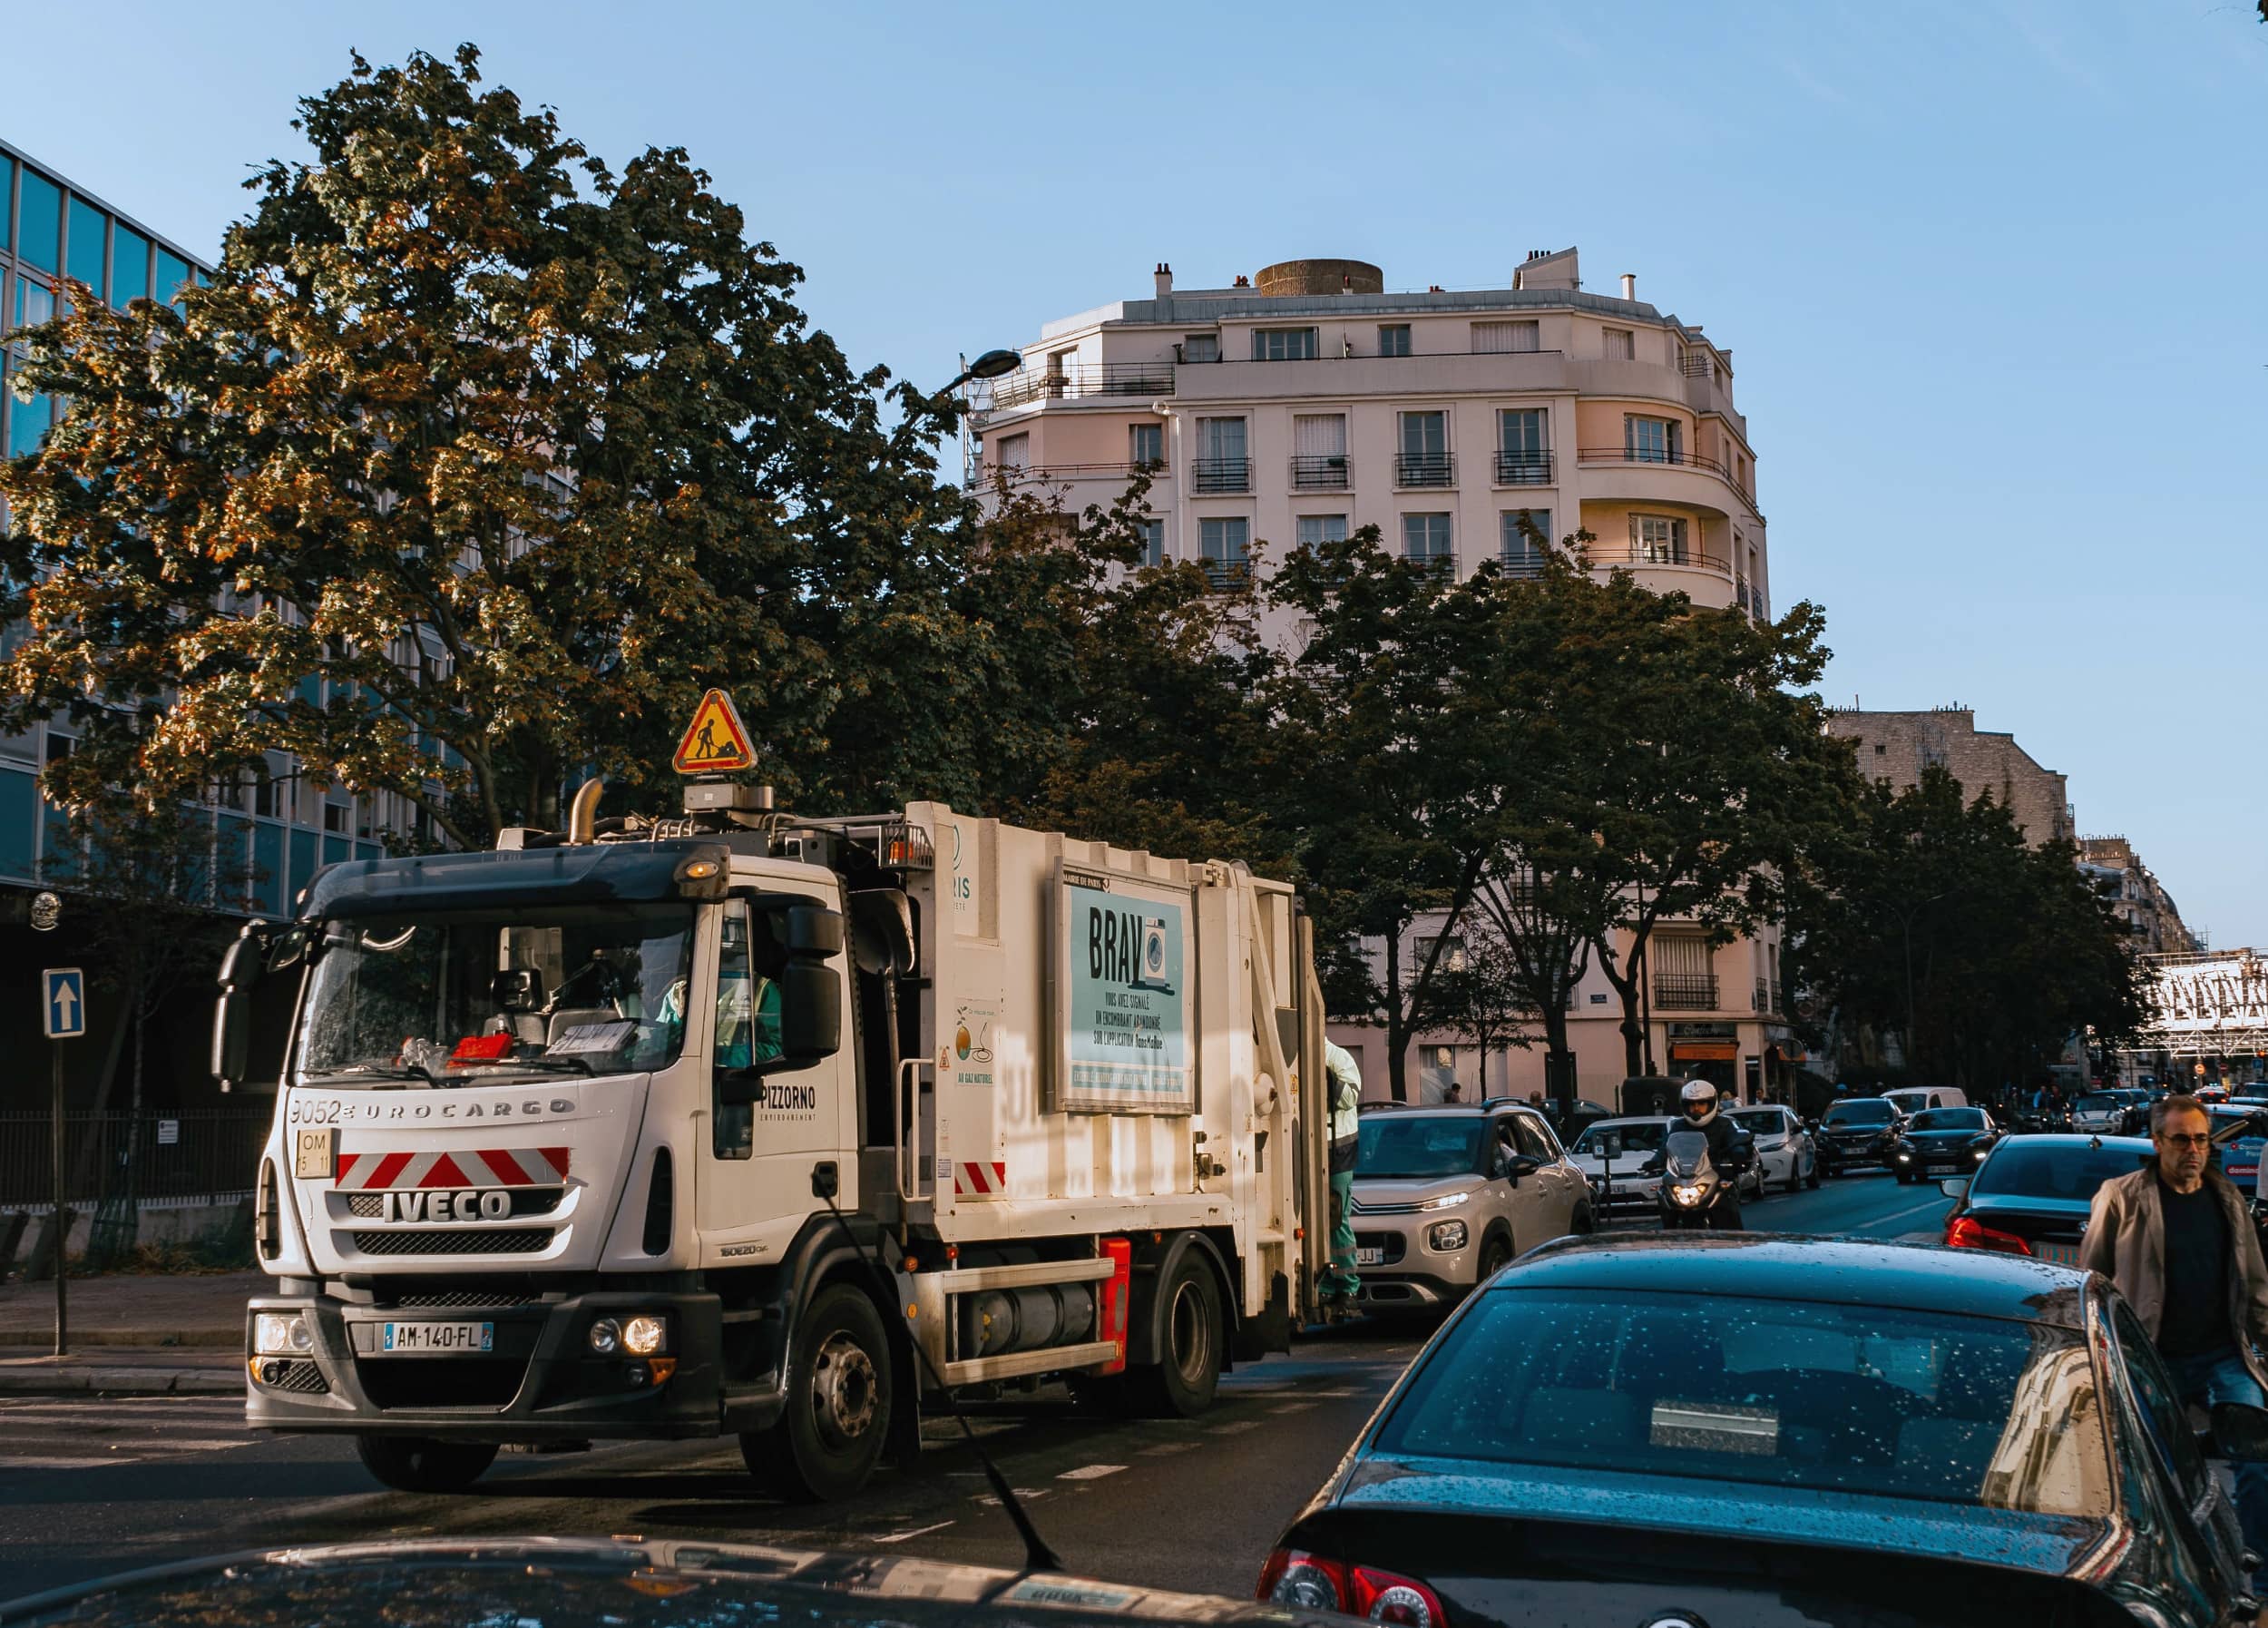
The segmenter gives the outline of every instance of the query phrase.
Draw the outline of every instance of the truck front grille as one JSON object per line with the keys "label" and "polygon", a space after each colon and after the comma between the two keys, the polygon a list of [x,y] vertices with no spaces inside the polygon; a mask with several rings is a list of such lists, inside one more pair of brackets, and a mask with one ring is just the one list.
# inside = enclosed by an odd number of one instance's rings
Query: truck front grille
{"label": "truck front grille", "polygon": [[[556,1210],[564,1194],[564,1188],[511,1189],[511,1215],[514,1217],[549,1214]],[[356,1220],[375,1221],[384,1219],[386,1192],[355,1192],[347,1194],[349,1214]]]}
{"label": "truck front grille", "polygon": [[261,1385],[288,1393],[311,1395],[327,1394],[329,1387],[313,1360],[303,1358],[267,1358],[260,1362],[258,1372]]}
{"label": "truck front grille", "polygon": [[444,1228],[428,1230],[357,1231],[349,1235],[356,1251],[367,1256],[422,1256],[533,1253],[547,1248],[554,1233],[548,1228],[495,1229]]}
{"label": "truck front grille", "polygon": [[487,1289],[468,1290],[415,1290],[402,1292],[379,1302],[395,1308],[453,1309],[519,1307],[541,1301],[541,1291]]}

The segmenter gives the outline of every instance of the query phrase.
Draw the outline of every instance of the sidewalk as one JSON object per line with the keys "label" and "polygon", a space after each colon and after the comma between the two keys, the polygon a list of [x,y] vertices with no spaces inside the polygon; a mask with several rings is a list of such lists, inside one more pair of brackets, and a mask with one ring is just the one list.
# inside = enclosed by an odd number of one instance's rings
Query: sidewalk
{"label": "sidewalk", "polygon": [[245,1381],[242,1355],[246,1301],[270,1288],[272,1280],[260,1272],[208,1275],[111,1275],[71,1280],[68,1286],[69,1357],[53,1358],[54,1289],[53,1282],[0,1284],[0,1393],[240,1394]]}

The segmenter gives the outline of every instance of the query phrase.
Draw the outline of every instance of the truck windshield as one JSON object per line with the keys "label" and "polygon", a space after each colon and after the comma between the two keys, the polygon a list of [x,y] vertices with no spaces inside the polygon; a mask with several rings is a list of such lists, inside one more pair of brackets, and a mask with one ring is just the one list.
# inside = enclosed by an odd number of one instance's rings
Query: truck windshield
{"label": "truck windshield", "polygon": [[583,1074],[651,1070],[674,1061],[682,1044],[695,907],[675,904],[597,904],[357,917],[325,923],[298,1034],[300,1080],[332,1086],[466,1084],[541,1073]]}

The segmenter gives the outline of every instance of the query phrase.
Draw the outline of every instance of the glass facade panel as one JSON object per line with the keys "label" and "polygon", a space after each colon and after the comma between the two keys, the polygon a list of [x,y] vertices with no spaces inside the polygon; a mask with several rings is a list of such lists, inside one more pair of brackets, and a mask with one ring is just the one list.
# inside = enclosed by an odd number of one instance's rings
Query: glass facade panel
{"label": "glass facade panel", "polygon": [[58,271],[61,237],[62,189],[27,166],[22,171],[17,251],[21,260],[50,274]]}
{"label": "glass facade panel", "polygon": [[86,283],[100,297],[104,291],[104,273],[107,247],[105,240],[106,218],[102,211],[83,200],[73,196],[70,202],[67,275]]}
{"label": "glass facade panel", "polygon": [[79,846],[71,831],[69,817],[64,810],[43,800],[41,807],[44,828],[41,861],[41,875],[49,881],[68,880],[77,876],[81,864]]}
{"label": "glass facade panel", "polygon": [[21,328],[37,325],[52,319],[54,313],[54,299],[51,290],[20,273],[15,279],[13,327]]}
{"label": "glass facade panel", "polygon": [[0,770],[0,876],[29,879],[34,874],[34,848],[39,804],[34,776],[28,771]]}
{"label": "glass facade panel", "polygon": [[132,299],[149,296],[151,243],[147,238],[122,224],[117,224],[112,234],[110,303],[122,310]]}
{"label": "glass facade panel", "polygon": [[306,886],[317,867],[316,862],[318,837],[312,830],[294,829],[289,832],[289,866],[284,883],[286,898],[295,897],[298,889]]}
{"label": "glass facade panel", "polygon": [[280,916],[284,914],[283,829],[276,826],[262,824],[255,828],[252,854],[252,893],[256,909],[265,916]]}
{"label": "glass facade panel", "polygon": [[6,405],[9,420],[6,452],[12,457],[37,451],[52,421],[52,398],[43,394],[25,401],[10,397]]}
{"label": "glass facade panel", "polygon": [[15,164],[13,159],[0,154],[0,251],[12,248],[13,191]]}
{"label": "glass facade panel", "polygon": [[175,299],[181,286],[191,280],[190,268],[183,260],[161,247],[156,251],[156,282],[154,297],[170,302]]}

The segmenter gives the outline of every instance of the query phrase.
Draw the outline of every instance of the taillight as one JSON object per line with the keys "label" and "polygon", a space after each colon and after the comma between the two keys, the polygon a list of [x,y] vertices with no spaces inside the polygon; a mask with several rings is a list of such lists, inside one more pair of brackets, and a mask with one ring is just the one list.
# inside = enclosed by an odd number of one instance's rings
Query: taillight
{"label": "taillight", "polygon": [[1984,1226],[1971,1216],[1962,1215],[1952,1219],[1947,1228],[1945,1241],[1947,1247],[1971,1248],[2029,1256],[2032,1252],[2026,1241],[2014,1235]]}
{"label": "taillight", "polygon": [[1256,1598],[1308,1609],[1339,1612],[1401,1628],[1443,1628],[1448,1617],[1438,1595],[1424,1584],[1400,1574],[1364,1565],[1352,1565],[1304,1552],[1279,1548],[1271,1554],[1262,1574]]}

